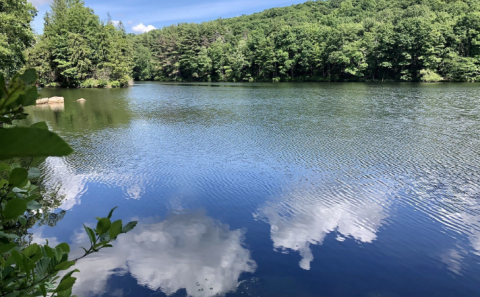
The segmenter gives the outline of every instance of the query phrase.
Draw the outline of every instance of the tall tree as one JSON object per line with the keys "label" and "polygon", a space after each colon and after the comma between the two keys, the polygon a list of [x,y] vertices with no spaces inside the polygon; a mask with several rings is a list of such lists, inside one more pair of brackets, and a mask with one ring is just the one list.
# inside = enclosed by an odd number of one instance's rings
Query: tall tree
{"label": "tall tree", "polygon": [[26,49],[34,44],[35,40],[31,24],[32,20],[36,15],[37,11],[31,3],[26,0],[0,0],[0,73],[5,75],[6,77],[10,77],[20,69],[25,62],[24,52]]}

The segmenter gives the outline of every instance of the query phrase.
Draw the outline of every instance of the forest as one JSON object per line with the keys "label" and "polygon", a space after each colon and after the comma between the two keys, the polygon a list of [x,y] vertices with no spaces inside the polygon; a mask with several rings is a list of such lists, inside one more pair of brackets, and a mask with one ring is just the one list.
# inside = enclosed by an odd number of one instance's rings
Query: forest
{"label": "forest", "polygon": [[[288,81],[460,81],[471,82],[480,81],[480,1],[472,0],[338,0],[314,1],[282,8],[274,8],[258,13],[200,23],[183,23],[162,28],[138,35],[127,33],[122,23],[115,24],[110,20],[101,21],[97,15],[80,0],[54,0],[50,12],[46,15],[44,33],[38,36],[26,33],[10,51],[8,44],[9,32],[0,33],[0,60],[5,61],[14,56],[10,63],[3,63],[3,74],[13,73],[20,68],[36,68],[41,84],[47,86],[91,87],[127,86],[131,80],[186,81],[223,81],[244,82],[267,81],[271,82]],[[16,0],[5,0],[0,3],[27,2]],[[8,31],[9,27],[1,26],[0,31]],[[34,7],[26,8],[34,16]]]}

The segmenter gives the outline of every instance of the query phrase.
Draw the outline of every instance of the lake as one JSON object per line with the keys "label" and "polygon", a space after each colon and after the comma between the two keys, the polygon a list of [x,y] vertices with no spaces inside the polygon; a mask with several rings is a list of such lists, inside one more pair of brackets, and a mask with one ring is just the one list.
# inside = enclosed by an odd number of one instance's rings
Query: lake
{"label": "lake", "polygon": [[[480,89],[478,84],[345,83],[247,84],[222,83],[184,84],[144,82],[127,89],[42,89],[41,96],[65,96],[65,105],[29,107],[29,122],[44,121],[71,144],[76,152],[67,158],[50,158],[41,166],[48,191],[58,194],[65,217],[55,226],[37,226],[34,231],[35,242],[69,242],[80,256],[80,246],[88,246],[82,224],[95,226],[97,216],[106,216],[111,208],[118,206],[113,219],[139,220],[136,230],[120,236],[114,247],[83,260],[77,265],[80,271],[73,293],[79,296],[218,296],[425,297],[480,296]],[[85,97],[85,104],[75,101]]]}

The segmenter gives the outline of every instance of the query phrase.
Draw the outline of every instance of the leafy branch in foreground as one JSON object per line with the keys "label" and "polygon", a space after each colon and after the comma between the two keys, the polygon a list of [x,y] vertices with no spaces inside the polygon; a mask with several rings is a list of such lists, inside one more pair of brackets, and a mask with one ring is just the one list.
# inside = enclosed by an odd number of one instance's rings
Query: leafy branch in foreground
{"label": "leafy branch in foreground", "polygon": [[[111,217],[115,208],[111,210],[108,216],[104,218],[99,218],[95,229],[84,226],[90,240],[90,248],[84,248],[85,254],[78,259],[69,260],[70,247],[66,242],[51,248],[47,242],[44,246],[34,243],[22,247],[18,230],[27,224],[27,215],[41,211],[43,199],[37,186],[30,181],[42,175],[39,169],[34,167],[23,168],[19,164],[9,165],[0,161],[0,297],[33,296],[48,296],[68,297],[72,295],[72,288],[77,278],[71,276],[79,270],[75,269],[68,272],[61,278],[58,274],[71,268],[79,260],[104,248],[111,247],[111,243],[121,234],[130,231],[136,226],[137,222],[130,222],[124,226],[121,220],[111,222]],[[29,157],[37,158],[52,156],[66,156],[72,152],[70,146],[56,134],[48,130],[48,126],[43,122],[34,124],[29,127],[18,127],[18,121],[28,116],[24,111],[24,106],[33,105],[38,96],[36,85],[37,76],[35,70],[27,70],[23,75],[14,75],[7,88],[4,77],[0,74],[0,160]]]}

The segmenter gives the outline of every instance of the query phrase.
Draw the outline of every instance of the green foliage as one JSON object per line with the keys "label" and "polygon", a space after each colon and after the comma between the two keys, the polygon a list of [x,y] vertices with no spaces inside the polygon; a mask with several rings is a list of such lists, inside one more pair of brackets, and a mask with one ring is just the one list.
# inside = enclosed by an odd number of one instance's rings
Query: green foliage
{"label": "green foliage", "polygon": [[33,45],[35,40],[33,32],[31,27],[31,23],[37,12],[34,6],[25,0],[1,0],[0,5],[0,74],[10,77],[22,67],[25,62],[24,50]]}
{"label": "green foliage", "polygon": [[155,30],[140,35],[126,34],[123,24],[104,23],[80,0],[54,0],[45,18],[44,34],[38,37],[33,47],[28,48],[33,42],[29,21],[36,11],[26,1],[12,0],[6,12],[7,20],[18,19],[26,25],[17,33],[8,21],[0,20],[0,52],[1,72],[10,73],[25,62],[25,69],[35,68],[39,76],[39,84],[45,86],[92,87],[127,87],[132,77],[138,80],[201,81],[338,81],[394,80],[409,81],[438,80],[438,77],[430,77],[422,71],[430,71],[439,75],[443,81],[480,81],[480,3],[466,0],[413,1],[407,0],[380,1],[362,0],[340,0],[312,1],[287,7],[270,9],[260,13],[196,24],[184,23]]}
{"label": "green foliage", "polygon": [[[137,222],[131,222],[124,226],[121,220],[110,223],[115,208],[111,210],[107,217],[99,219],[97,226],[94,230],[84,226],[90,239],[90,246],[84,249],[84,255],[76,259],[69,259],[70,248],[67,243],[62,243],[54,247],[49,246],[48,242],[44,245],[25,243],[21,237],[26,234],[28,228],[34,225],[39,214],[47,212],[43,207],[50,203],[47,198],[42,196],[38,186],[34,185],[33,179],[37,179],[42,175],[39,169],[29,166],[34,163],[34,157],[27,168],[18,163],[14,163],[10,166],[0,161],[0,296],[71,296],[73,286],[76,280],[72,275],[79,271],[75,269],[68,272],[61,278],[57,275],[62,271],[69,270],[79,260],[104,248],[112,247],[111,243],[122,233],[126,233],[134,228]],[[23,107],[34,103],[38,96],[35,85],[37,77],[35,70],[27,70],[22,75],[16,74],[6,86],[4,77],[0,73],[0,114],[2,121],[0,127],[0,159],[19,157],[23,158],[30,157],[65,156],[72,152],[71,148],[57,135],[49,131],[46,123],[36,123],[28,127],[17,127],[18,120],[24,118],[28,115],[23,112]]]}
{"label": "green foliage", "polygon": [[422,69],[420,72],[422,82],[438,82],[442,80],[443,79],[441,76],[434,72],[428,69]]}
{"label": "green foliage", "polygon": [[[384,1],[356,0],[327,0],[323,1],[312,1],[288,7],[270,9],[260,13],[196,24],[184,23],[149,32],[132,38],[136,49],[134,78],[140,80],[156,79],[178,81],[350,81],[384,80],[421,81],[424,76],[421,71],[431,71],[450,81],[480,81],[480,4],[474,1],[461,0],[417,1],[402,0]],[[435,81],[439,77],[429,77]]]}
{"label": "green foliage", "polygon": [[109,84],[109,86],[113,88],[117,88],[121,87],[121,83],[118,81],[111,81]]}
{"label": "green foliage", "polygon": [[0,142],[2,145],[0,148],[0,159],[8,159],[16,157],[35,157],[58,156],[64,156],[70,154],[72,150],[69,145],[56,134],[48,130],[29,127],[15,127],[15,128],[0,130]]}
{"label": "green foliage", "polygon": [[96,79],[90,78],[80,83],[80,87],[83,88],[103,88],[107,86],[108,85],[108,81],[104,79]]}
{"label": "green foliage", "polygon": [[[72,150],[69,145],[62,140],[59,136],[47,129],[46,124],[41,124],[37,123],[29,127],[12,127],[9,129],[0,129],[0,159],[8,159],[16,157],[35,157],[58,156],[64,156],[70,154]],[[18,120],[25,119],[28,114],[24,113],[24,106],[33,105],[38,97],[37,89],[35,85],[37,78],[36,71],[32,69],[27,71],[22,75],[17,74],[12,78],[7,88],[4,77],[0,74],[0,127],[7,125],[14,125]],[[28,174],[26,171],[25,178]]]}
{"label": "green foliage", "polygon": [[139,80],[149,80],[153,78],[155,73],[154,64],[153,58],[151,53],[148,48],[141,44],[136,47],[134,57],[134,70],[133,68],[134,79]]}
{"label": "green foliage", "polygon": [[51,6],[51,11],[45,16],[44,34],[38,38],[37,43],[25,52],[26,60],[25,69],[35,68],[40,76],[39,83],[43,86],[58,86],[91,88],[106,87],[109,81],[119,81],[121,86],[127,86],[131,78],[133,66],[133,48],[122,24],[115,26],[112,22],[104,23],[99,20],[98,16],[94,14],[93,10],[85,6],[83,1],[77,0],[54,0]]}

